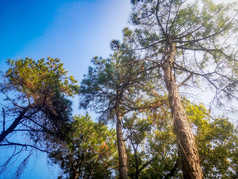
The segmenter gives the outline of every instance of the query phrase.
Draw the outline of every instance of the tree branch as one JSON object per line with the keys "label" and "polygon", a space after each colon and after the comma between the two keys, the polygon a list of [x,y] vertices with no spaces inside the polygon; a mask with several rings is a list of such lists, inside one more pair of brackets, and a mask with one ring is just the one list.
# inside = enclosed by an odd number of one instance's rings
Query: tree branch
{"label": "tree branch", "polygon": [[191,74],[177,86],[180,87],[186,83],[193,75],[193,73],[189,73]]}
{"label": "tree branch", "polygon": [[29,109],[29,107],[27,107],[22,110],[24,111],[21,111],[19,115],[13,122],[9,127],[7,130],[2,131],[2,133],[0,135],[0,143],[2,143],[4,139],[5,139],[7,135],[14,131],[17,126],[24,117],[24,116]]}

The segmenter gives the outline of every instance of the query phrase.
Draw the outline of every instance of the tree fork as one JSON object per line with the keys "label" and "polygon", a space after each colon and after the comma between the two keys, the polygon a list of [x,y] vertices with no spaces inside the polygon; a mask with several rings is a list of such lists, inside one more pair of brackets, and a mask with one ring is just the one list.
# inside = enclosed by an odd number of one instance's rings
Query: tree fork
{"label": "tree fork", "polygon": [[183,175],[185,179],[199,179],[203,178],[202,170],[200,165],[199,156],[194,136],[187,120],[187,116],[184,109],[182,105],[181,99],[179,95],[178,87],[175,80],[173,72],[173,65],[176,52],[176,45],[172,42],[168,42],[168,49],[167,56],[164,60],[164,80],[168,93],[168,97],[173,118],[173,125],[175,134],[177,138],[178,149],[179,151],[180,161],[182,165]]}

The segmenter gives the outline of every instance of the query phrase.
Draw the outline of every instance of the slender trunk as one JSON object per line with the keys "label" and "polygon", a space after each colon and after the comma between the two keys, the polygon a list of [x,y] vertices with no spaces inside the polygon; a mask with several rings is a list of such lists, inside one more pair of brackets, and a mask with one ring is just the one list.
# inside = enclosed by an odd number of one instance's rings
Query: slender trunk
{"label": "slender trunk", "polygon": [[135,173],[135,179],[138,179],[139,177],[139,166],[138,162],[137,149],[132,142],[132,146],[134,151],[135,163],[136,172]]}
{"label": "slender trunk", "polygon": [[[136,154],[135,158],[136,156],[136,170],[135,179],[139,179],[139,172],[138,159]],[[136,151],[136,153],[137,153],[137,152]]]}
{"label": "slender trunk", "polygon": [[164,79],[168,92],[168,96],[171,110],[173,118],[173,125],[175,134],[177,138],[178,147],[179,151],[180,161],[182,165],[183,175],[185,179],[199,179],[203,178],[203,175],[199,159],[199,155],[194,137],[191,129],[189,124],[187,120],[187,116],[181,102],[181,99],[179,95],[178,88],[173,72],[173,66],[176,50],[175,44],[170,41],[167,57],[164,62]]}
{"label": "slender trunk", "polygon": [[119,109],[116,106],[116,113],[117,121],[116,125],[117,139],[118,148],[119,158],[119,178],[122,179],[127,179],[128,177],[127,159],[127,155],[124,140],[122,130],[122,117]]}

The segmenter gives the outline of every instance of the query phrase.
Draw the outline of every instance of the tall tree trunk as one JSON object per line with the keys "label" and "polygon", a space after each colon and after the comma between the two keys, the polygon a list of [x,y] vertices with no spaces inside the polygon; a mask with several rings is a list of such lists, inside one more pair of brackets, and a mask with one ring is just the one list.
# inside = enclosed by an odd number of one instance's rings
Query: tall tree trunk
{"label": "tall tree trunk", "polygon": [[117,139],[118,148],[119,158],[119,178],[122,179],[127,179],[128,177],[127,159],[127,155],[124,140],[122,130],[122,115],[121,115],[119,107],[117,105],[116,109],[116,113],[117,121],[116,125]]}
{"label": "tall tree trunk", "polygon": [[181,100],[176,82],[173,71],[173,65],[175,57],[176,51],[176,47],[174,43],[170,42],[167,56],[164,60],[164,79],[168,92],[168,96],[171,110],[173,118],[173,125],[175,134],[177,138],[179,153],[180,161],[182,165],[183,175],[185,179],[199,179],[203,178],[203,175],[199,159],[199,155],[194,137],[191,129],[189,124],[187,120],[187,116],[181,102]]}

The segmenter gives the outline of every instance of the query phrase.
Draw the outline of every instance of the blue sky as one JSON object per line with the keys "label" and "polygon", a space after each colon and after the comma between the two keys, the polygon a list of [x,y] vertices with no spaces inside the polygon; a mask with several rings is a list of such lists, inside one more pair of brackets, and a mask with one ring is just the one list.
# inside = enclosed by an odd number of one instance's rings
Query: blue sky
{"label": "blue sky", "polygon": [[[91,58],[96,55],[106,57],[111,53],[109,44],[112,39],[121,39],[123,27],[128,26],[129,15],[131,7],[130,0],[41,0],[0,0],[0,72],[8,69],[5,63],[8,58],[13,59],[29,57],[37,60],[41,58],[46,58],[49,56],[55,58],[60,58],[65,65],[66,70],[77,79],[80,80],[87,71]],[[30,162],[21,178],[25,179],[30,178],[38,179],[45,178],[43,179],[57,178],[57,168],[47,166],[47,160],[46,156],[39,153],[38,156],[33,156]],[[7,153],[0,151],[0,158],[7,157]],[[74,99],[74,110],[77,110],[78,101]],[[5,177],[0,175],[0,179]],[[9,176],[12,174],[9,171]]]}

